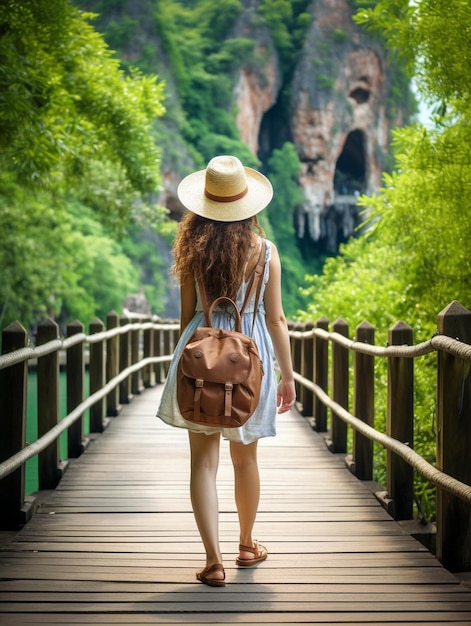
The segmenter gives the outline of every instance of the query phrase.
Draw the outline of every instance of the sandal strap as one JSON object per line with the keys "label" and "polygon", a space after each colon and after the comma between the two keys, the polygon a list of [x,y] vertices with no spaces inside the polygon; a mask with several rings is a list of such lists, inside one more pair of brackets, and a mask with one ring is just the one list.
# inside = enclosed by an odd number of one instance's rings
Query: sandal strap
{"label": "sandal strap", "polygon": [[239,551],[242,551],[252,553],[256,558],[261,554],[259,549],[259,545],[257,541],[253,541],[253,546],[246,546],[242,544],[239,544]]}
{"label": "sandal strap", "polygon": [[243,551],[253,553],[251,554],[255,554],[255,548],[252,546],[248,546],[241,544],[239,544],[239,551]]}
{"label": "sandal strap", "polygon": [[223,565],[219,563],[217,563],[213,565],[207,568],[206,568],[200,572],[200,575],[207,577],[209,577],[207,576],[216,572],[222,572],[224,575],[224,580],[225,578],[225,573]]}

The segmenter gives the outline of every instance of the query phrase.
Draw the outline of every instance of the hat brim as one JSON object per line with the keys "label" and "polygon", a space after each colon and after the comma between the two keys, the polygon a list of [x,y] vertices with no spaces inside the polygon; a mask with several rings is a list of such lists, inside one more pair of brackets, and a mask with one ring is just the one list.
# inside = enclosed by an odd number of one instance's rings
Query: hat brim
{"label": "hat brim", "polygon": [[240,221],[250,218],[266,208],[273,196],[273,189],[271,183],[263,174],[252,168],[244,167],[247,180],[248,191],[242,198],[229,202],[222,202],[209,199],[205,194],[205,182],[206,170],[199,170],[185,177],[180,183],[177,190],[178,197],[185,208],[194,213],[208,219],[225,222]]}

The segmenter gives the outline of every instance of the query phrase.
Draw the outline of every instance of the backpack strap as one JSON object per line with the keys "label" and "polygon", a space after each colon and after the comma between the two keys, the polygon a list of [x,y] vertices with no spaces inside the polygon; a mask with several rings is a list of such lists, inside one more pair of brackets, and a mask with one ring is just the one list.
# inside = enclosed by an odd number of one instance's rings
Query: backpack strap
{"label": "backpack strap", "polygon": [[[261,290],[262,282],[262,278],[264,271],[266,251],[266,243],[265,239],[262,239],[261,249],[257,263],[251,274],[250,282],[247,288],[243,304],[239,312],[241,317],[255,291],[256,295],[254,305],[254,311],[252,327],[252,334],[254,326]],[[204,286],[201,279],[198,279],[198,283],[203,311],[204,313],[206,325],[211,327],[211,321],[209,313],[210,308],[209,307]]]}
{"label": "backpack strap", "polygon": [[256,291],[256,295],[254,307],[254,318],[256,313],[258,306],[262,283],[262,279],[264,271],[266,251],[266,243],[265,239],[262,239],[260,254],[256,265],[251,275],[249,287],[247,289],[243,304],[240,310],[240,314],[242,315],[254,292]]}
{"label": "backpack strap", "polygon": [[266,243],[265,239],[262,239],[260,254],[256,265],[252,273],[250,284],[246,291],[246,293],[243,304],[240,310],[240,315],[242,315],[252,296],[255,292],[254,310],[253,315],[251,335],[253,334],[258,307],[262,284],[262,280],[264,272],[266,251]]}

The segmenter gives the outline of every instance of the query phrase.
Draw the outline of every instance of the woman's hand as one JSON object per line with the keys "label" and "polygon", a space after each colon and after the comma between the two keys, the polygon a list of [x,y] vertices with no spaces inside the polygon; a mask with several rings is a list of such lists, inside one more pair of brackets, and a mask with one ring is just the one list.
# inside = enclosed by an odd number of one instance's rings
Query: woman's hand
{"label": "woman's hand", "polygon": [[286,412],[291,409],[294,405],[296,398],[295,385],[294,381],[285,381],[281,379],[278,384],[277,391],[277,401],[278,413],[282,413]]}

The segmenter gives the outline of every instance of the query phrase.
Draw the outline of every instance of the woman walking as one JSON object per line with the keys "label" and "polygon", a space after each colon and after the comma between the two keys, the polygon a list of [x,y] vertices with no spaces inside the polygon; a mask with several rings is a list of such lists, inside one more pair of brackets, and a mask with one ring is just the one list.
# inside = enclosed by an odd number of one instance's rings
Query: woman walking
{"label": "woman walking", "polygon": [[[180,283],[181,302],[180,337],[170,367],[157,415],[168,424],[188,429],[191,455],[190,493],[194,515],[206,553],[206,566],[195,575],[199,581],[211,586],[225,586],[225,575],[219,543],[219,513],[216,483],[221,435],[229,441],[231,458],[234,467],[235,497],[240,529],[239,548],[236,564],[240,567],[254,566],[267,558],[267,549],[251,537],[260,497],[260,484],[257,460],[257,443],[260,438],[276,435],[276,414],[288,411],[295,403],[295,390],[288,333],[281,298],[281,265],[276,247],[266,239],[264,267],[257,308],[254,312],[255,296],[251,298],[242,315],[242,332],[253,337],[259,351],[264,369],[259,405],[243,427],[223,428],[190,423],[181,416],[176,396],[178,360],[187,341],[198,327],[206,325],[198,285],[203,284],[208,304],[221,296],[232,298],[240,309],[243,303],[250,278],[258,262],[264,234],[255,216],[270,203],[273,193],[269,180],[256,170],[246,167],[234,156],[217,156],[209,162],[206,169],[195,172],[183,179],[178,188],[178,197],[188,211],[181,220],[174,246],[175,271]],[[213,312],[212,326],[230,330],[233,326],[233,311],[218,306]],[[274,363],[276,357],[281,376],[277,384]]]}

